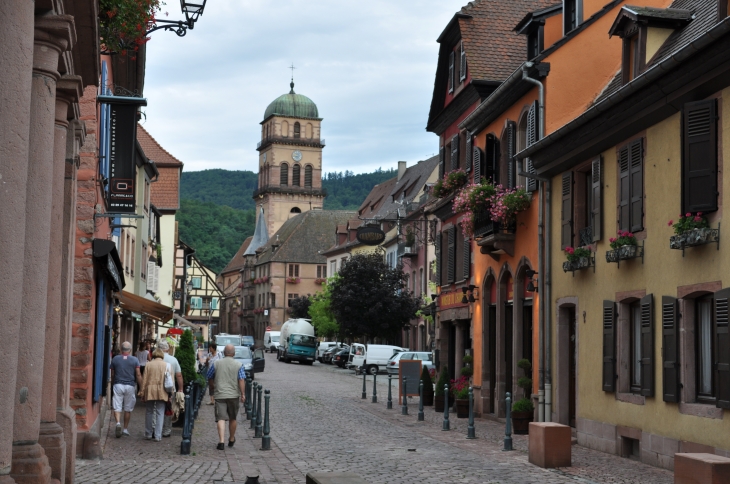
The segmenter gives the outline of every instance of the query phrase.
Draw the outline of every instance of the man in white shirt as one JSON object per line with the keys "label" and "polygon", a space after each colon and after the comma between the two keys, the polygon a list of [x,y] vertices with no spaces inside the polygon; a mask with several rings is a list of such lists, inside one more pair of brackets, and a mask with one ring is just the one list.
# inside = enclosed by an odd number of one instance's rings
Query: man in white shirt
{"label": "man in white shirt", "polygon": [[[165,353],[164,358],[164,362],[170,364],[170,366],[176,382],[177,392],[183,392],[183,379],[181,371],[181,368],[177,359],[169,354],[170,347],[168,342],[164,339],[159,342],[158,347]],[[165,415],[163,424],[162,437],[171,437],[172,415]]]}

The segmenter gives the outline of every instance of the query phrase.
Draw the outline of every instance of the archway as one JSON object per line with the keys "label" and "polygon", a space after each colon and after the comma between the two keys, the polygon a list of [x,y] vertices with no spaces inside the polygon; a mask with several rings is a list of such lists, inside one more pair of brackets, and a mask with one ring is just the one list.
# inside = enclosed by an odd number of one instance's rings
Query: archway
{"label": "archway", "polygon": [[497,379],[496,356],[497,299],[497,283],[493,273],[490,269],[485,278],[481,292],[482,296],[482,386],[481,394],[482,398],[482,413],[495,413],[495,399]]}

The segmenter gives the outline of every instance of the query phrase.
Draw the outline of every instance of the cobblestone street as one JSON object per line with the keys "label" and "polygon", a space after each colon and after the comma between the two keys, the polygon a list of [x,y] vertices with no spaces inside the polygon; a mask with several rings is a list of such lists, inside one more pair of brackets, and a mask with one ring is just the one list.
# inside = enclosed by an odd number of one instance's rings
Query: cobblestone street
{"label": "cobblestone street", "polygon": [[76,483],[182,482],[186,483],[243,482],[247,476],[259,475],[262,483],[304,483],[306,473],[312,471],[336,471],[357,473],[371,484],[400,483],[566,483],[672,483],[672,473],[633,461],[575,446],[573,450],[573,467],[554,470],[543,470],[527,463],[527,437],[514,436],[515,452],[502,452],[503,424],[477,419],[477,440],[466,440],[466,421],[451,416],[451,432],[441,431],[442,415],[435,413],[432,407],[426,408],[426,422],[416,422],[417,399],[413,399],[406,417],[394,401],[394,410],[387,410],[387,376],[378,378],[378,404],[371,403],[372,379],[368,378],[368,400],[361,400],[362,378],[333,366],[316,364],[312,367],[277,362],[274,355],[267,355],[266,372],[257,375],[257,381],[271,391],[271,451],[260,451],[260,440],[251,438],[253,433],[242,411],[236,445],[223,451],[215,450],[217,439],[211,406],[203,405],[195,425],[191,456],[179,456],[181,429],[173,428],[173,436],[158,443],[143,440],[144,408],[138,403],[130,428],[131,437],[115,439],[109,411],[102,441],[105,459],[98,461],[76,461]]}

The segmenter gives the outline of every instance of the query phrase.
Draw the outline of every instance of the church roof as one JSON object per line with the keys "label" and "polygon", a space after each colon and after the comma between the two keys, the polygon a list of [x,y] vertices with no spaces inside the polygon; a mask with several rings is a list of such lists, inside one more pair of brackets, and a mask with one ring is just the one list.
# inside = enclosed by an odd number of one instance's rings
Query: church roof
{"label": "church roof", "polygon": [[244,267],[245,263],[244,255],[254,237],[248,236],[244,241],[234,256],[229,262],[225,268],[219,274],[225,274],[230,272],[234,272],[238,271]]}
{"label": "church roof", "polygon": [[258,219],[253,237],[249,245],[243,255],[255,255],[257,249],[258,249],[268,242],[269,238],[264,217],[264,211],[262,206]]}
{"label": "church roof", "polygon": [[290,85],[291,89],[289,93],[281,95],[271,103],[266,109],[264,116],[264,121],[272,116],[283,116],[299,118],[316,119],[320,119],[316,104],[306,96],[294,93],[294,84],[292,80]]}

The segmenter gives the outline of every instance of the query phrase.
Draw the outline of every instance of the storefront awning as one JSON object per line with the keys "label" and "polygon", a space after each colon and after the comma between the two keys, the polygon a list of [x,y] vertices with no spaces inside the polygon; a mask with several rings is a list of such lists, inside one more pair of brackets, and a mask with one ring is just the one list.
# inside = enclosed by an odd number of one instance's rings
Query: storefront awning
{"label": "storefront awning", "polygon": [[93,244],[93,255],[97,260],[103,272],[113,287],[113,290],[119,292],[124,288],[125,283],[122,266],[116,246],[114,242],[110,240],[100,239],[94,239]]}
{"label": "storefront awning", "polygon": [[163,305],[156,302],[134,294],[125,291],[121,291],[119,299],[120,305],[123,309],[147,315],[162,322],[166,322],[172,318],[173,314],[172,308]]}
{"label": "storefront awning", "polygon": [[176,314],[173,314],[173,319],[180,325],[178,326],[188,327],[194,330],[201,330],[203,326],[196,324],[195,324]]}

